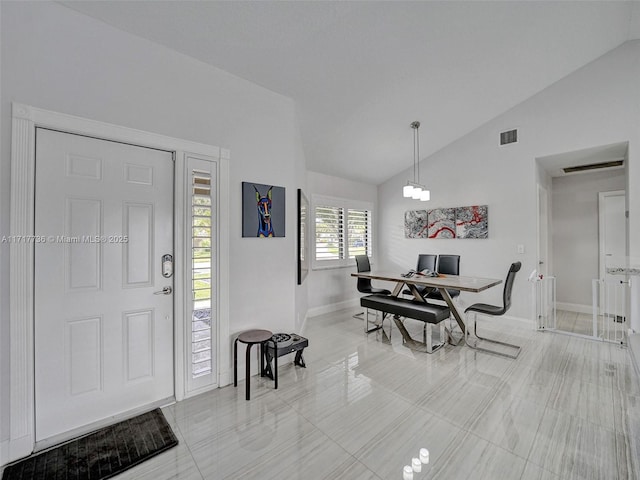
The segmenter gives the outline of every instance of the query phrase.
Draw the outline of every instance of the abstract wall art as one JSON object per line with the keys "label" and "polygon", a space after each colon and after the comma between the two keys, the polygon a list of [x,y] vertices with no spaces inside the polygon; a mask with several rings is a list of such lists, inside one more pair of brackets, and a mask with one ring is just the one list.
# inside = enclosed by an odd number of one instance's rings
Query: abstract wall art
{"label": "abstract wall art", "polygon": [[428,238],[427,231],[428,221],[427,223],[428,215],[427,210],[415,210],[413,211],[406,211],[405,214],[404,224],[405,238]]}
{"label": "abstract wall art", "polygon": [[456,234],[457,238],[468,239],[484,239],[488,238],[488,205],[482,205],[476,206],[460,207],[456,208]]}
{"label": "abstract wall art", "polygon": [[276,186],[247,182],[242,182],[242,207],[243,211],[242,222],[242,237],[249,237],[268,238],[275,237],[285,237],[285,188]]}
{"label": "abstract wall art", "polygon": [[451,239],[455,238],[466,239],[488,239],[488,205],[476,205],[463,207],[422,210],[406,211],[404,221],[405,238],[441,238]]}
{"label": "abstract wall art", "polygon": [[456,224],[455,222],[456,208],[439,208],[439,209],[428,210],[428,238],[445,238],[450,239],[456,237]]}

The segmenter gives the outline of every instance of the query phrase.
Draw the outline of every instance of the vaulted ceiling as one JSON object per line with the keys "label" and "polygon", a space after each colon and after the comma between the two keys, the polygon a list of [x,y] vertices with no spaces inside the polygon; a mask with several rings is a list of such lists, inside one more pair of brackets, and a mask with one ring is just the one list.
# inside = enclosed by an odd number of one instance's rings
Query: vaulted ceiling
{"label": "vaulted ceiling", "polygon": [[640,1],[469,1],[397,1],[139,1],[61,2],[71,8],[195,58],[295,100],[308,170],[378,184],[413,165],[412,121],[420,120],[420,158],[424,158],[631,38],[640,38]]}

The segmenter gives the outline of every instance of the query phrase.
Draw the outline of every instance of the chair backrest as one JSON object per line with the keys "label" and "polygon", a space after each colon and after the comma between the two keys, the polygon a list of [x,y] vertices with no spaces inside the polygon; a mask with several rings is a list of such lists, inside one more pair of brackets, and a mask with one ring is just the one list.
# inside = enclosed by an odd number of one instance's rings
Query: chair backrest
{"label": "chair backrest", "polygon": [[521,268],[521,262],[516,262],[511,264],[505,281],[505,285],[503,295],[503,310],[501,314],[506,313],[509,309],[511,305],[511,298],[513,286],[516,274]]}
{"label": "chair backrest", "polygon": [[437,271],[438,273],[454,275],[459,275],[460,256],[456,255],[440,254],[438,260],[438,264]]}
{"label": "chair backrest", "polygon": [[417,264],[416,271],[421,271],[427,269],[431,271],[436,271],[436,265],[437,255],[431,254],[419,254]]}
{"label": "chair backrest", "polygon": [[369,257],[366,255],[356,255],[355,258],[357,266],[357,271],[360,272],[366,272],[370,271],[370,264]]}
{"label": "chair backrest", "polygon": [[[370,263],[369,259],[367,255],[356,255],[355,257],[357,268],[357,272],[366,272],[370,271]],[[371,290],[372,286],[371,279],[365,278],[357,278],[357,290],[362,293],[367,293]]]}

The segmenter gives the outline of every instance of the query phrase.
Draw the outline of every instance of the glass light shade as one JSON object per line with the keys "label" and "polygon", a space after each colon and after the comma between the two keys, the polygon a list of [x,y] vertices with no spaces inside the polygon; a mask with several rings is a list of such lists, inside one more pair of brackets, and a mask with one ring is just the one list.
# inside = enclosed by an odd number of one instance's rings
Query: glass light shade
{"label": "glass light shade", "polygon": [[423,201],[429,201],[430,199],[430,191],[428,190],[422,190],[420,194],[420,200]]}
{"label": "glass light shade", "polygon": [[413,187],[413,189],[411,197],[414,199],[420,199],[420,197],[422,190],[420,187]]}
{"label": "glass light shade", "polygon": [[405,185],[403,188],[403,195],[405,198],[409,198],[412,197],[413,190],[413,186],[409,185]]}

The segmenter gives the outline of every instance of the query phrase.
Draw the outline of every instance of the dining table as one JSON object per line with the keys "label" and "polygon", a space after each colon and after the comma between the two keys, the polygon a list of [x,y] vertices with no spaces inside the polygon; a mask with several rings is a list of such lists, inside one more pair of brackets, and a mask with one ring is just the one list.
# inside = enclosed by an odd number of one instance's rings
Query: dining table
{"label": "dining table", "polygon": [[463,334],[461,339],[455,341],[451,332],[446,330],[450,339],[450,343],[457,344],[463,339],[466,329],[464,320],[461,312],[449,293],[447,289],[453,289],[465,292],[479,293],[502,283],[501,279],[484,278],[480,277],[443,274],[432,276],[423,275],[417,272],[413,273],[401,273],[390,271],[370,271],[351,273],[352,277],[364,278],[395,283],[391,296],[398,297],[406,287],[410,290],[416,301],[426,302],[425,298],[420,293],[417,287],[424,287],[437,289],[446,303]]}

